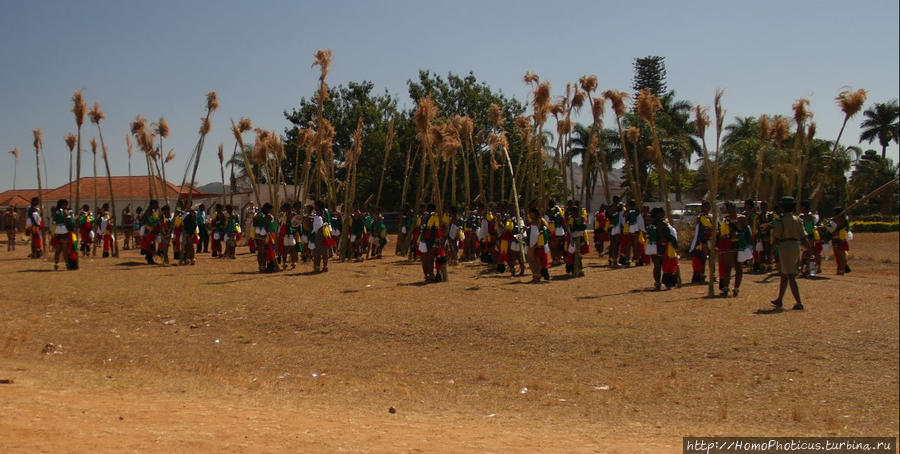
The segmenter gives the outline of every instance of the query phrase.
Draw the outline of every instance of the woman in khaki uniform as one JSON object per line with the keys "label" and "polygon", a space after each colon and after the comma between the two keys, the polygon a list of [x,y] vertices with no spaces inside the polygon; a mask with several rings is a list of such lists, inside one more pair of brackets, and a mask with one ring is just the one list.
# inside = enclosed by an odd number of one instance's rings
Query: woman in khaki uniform
{"label": "woman in khaki uniform", "polygon": [[770,303],[777,309],[782,308],[782,300],[787,287],[790,286],[791,292],[796,302],[792,309],[799,310],[804,309],[799,292],[796,276],[800,259],[800,253],[801,241],[806,237],[802,221],[794,212],[796,207],[793,197],[782,197],[780,204],[783,214],[774,227],[772,232],[778,248],[778,255],[781,273],[778,297]]}

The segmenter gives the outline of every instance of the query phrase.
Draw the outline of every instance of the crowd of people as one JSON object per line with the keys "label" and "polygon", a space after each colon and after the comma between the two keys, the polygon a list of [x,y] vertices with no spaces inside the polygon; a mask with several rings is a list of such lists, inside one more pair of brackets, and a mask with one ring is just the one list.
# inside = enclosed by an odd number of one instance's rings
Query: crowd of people
{"label": "crowd of people", "polygon": [[[726,201],[720,216],[713,217],[711,203],[703,202],[692,226],[691,245],[679,244],[679,234],[662,208],[639,207],[633,200],[624,203],[617,197],[591,215],[574,200],[561,205],[551,200],[546,208],[532,202],[519,212],[511,203],[472,204],[461,212],[452,206],[440,214],[433,204],[421,205],[417,211],[406,205],[399,214],[395,254],[420,263],[425,282],[447,281],[449,267],[464,261],[481,261],[496,272],[522,276],[528,267],[533,284],[551,279],[550,268],[564,264],[564,273],[572,278],[584,277],[583,257],[591,252],[587,235],[590,229],[597,257],[606,257],[610,268],[650,265],[655,290],[682,286],[679,260],[683,246],[691,258],[691,284],[706,284],[708,260],[715,253],[720,297],[738,297],[744,272],[778,272],[782,277],[779,295],[772,305],[779,308],[786,288],[790,288],[797,301],[795,309],[803,309],[794,277],[821,274],[822,255],[833,250],[838,274],[849,272],[847,253],[852,235],[845,214],[827,220],[810,211],[809,203],[801,201],[798,215],[793,199],[785,196],[772,211],[765,202],[745,201],[740,212],[736,204]],[[35,197],[27,213],[25,234],[31,238],[31,258],[41,257],[44,248],[43,235],[49,230],[56,270],[62,260],[68,269],[78,269],[78,257],[119,255],[115,229],[121,231],[123,250],[139,249],[147,263],[195,265],[197,253],[210,253],[213,258],[234,259],[238,247],[246,245],[257,258],[258,271],[267,273],[296,268],[298,262],[313,262],[313,272],[327,272],[329,259],[335,256],[342,261],[380,259],[388,242],[387,226],[380,209],[357,208],[349,213],[331,212],[321,200],[304,207],[300,202],[284,203],[277,209],[267,202],[260,207],[251,202],[242,207],[216,203],[208,213],[206,205],[172,209],[152,199],[146,209],[126,207],[122,212],[120,228],[116,229],[107,203],[93,211],[84,204],[77,213],[60,199],[51,215],[52,226],[45,230],[38,201]],[[15,212],[3,216],[10,250],[14,250],[16,229]]]}

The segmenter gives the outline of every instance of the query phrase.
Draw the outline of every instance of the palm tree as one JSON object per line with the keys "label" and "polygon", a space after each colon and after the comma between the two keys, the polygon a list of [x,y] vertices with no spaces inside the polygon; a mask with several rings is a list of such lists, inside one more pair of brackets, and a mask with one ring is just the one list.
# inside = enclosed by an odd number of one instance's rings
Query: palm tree
{"label": "palm tree", "polygon": [[[568,162],[572,162],[573,159],[578,158],[582,161],[582,171],[587,172],[582,196],[587,195],[589,202],[598,182],[604,182],[600,172],[610,173],[617,163],[624,160],[624,154],[617,130],[606,128],[595,132],[595,140],[598,139],[602,150],[596,150],[593,154],[587,152],[590,139],[590,127],[577,123],[574,127],[569,143]],[[600,151],[605,154],[606,168],[604,169],[599,157]],[[587,166],[585,167],[584,156],[588,156]],[[612,200],[605,200],[604,203],[610,203]],[[585,207],[590,204],[586,202]]]}
{"label": "palm tree", "polygon": [[725,126],[724,131],[723,144],[725,147],[737,142],[748,139],[756,139],[759,134],[759,122],[755,117],[749,116],[751,117],[735,117],[734,122]]}
{"label": "palm tree", "polygon": [[692,134],[694,127],[690,120],[691,102],[675,99],[675,90],[668,92],[659,99],[663,107],[659,113],[659,122],[661,129],[660,145],[666,162],[669,168],[675,188],[675,196],[677,201],[681,201],[682,197],[681,184],[681,176],[688,171],[691,161],[691,156],[694,152],[701,157],[702,151],[699,142]]}
{"label": "palm tree", "polygon": [[860,136],[860,142],[865,141],[871,143],[877,138],[882,148],[881,158],[886,159],[886,148],[891,141],[897,143],[900,138],[900,122],[897,121],[900,116],[900,107],[896,98],[886,103],[877,103],[872,107],[863,112],[864,120],[861,125],[863,130]]}

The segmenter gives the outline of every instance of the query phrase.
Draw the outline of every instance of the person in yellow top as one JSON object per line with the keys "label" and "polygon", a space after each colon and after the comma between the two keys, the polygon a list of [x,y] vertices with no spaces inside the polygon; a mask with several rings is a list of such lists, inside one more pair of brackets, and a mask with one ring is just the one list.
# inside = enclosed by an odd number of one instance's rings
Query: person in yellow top
{"label": "person in yellow top", "polygon": [[833,210],[837,215],[825,226],[831,237],[832,248],[837,266],[837,274],[842,275],[850,271],[850,267],[847,263],[847,257],[849,249],[850,231],[849,219],[846,215],[842,214],[843,208],[838,207]]}
{"label": "person in yellow top", "polygon": [[435,212],[436,208],[434,204],[428,204],[426,211],[423,217],[423,222],[418,240],[418,250],[422,255],[422,260],[421,265],[424,276],[425,282],[440,282],[443,277],[440,272],[435,275],[435,262],[441,246],[442,235],[440,225],[440,216]]}
{"label": "person in yellow top", "polygon": [[719,260],[719,284],[720,296],[724,297],[728,297],[732,271],[735,273],[735,285],[732,291],[732,296],[737,297],[739,293],[743,272],[742,264],[738,260],[738,248],[739,241],[738,232],[741,230],[738,224],[738,218],[735,204],[729,201],[725,205],[728,214],[719,222],[719,233],[717,243],[717,248]]}
{"label": "person in yellow top", "polygon": [[800,251],[801,241],[806,237],[802,222],[795,212],[796,204],[793,197],[785,197],[781,198],[780,205],[782,215],[772,229],[772,234],[777,243],[781,276],[778,295],[776,299],[771,302],[775,310],[780,310],[782,306],[782,300],[788,285],[796,302],[792,309],[797,310],[804,310],[796,278],[800,257]]}
{"label": "person in yellow top", "polygon": [[706,283],[706,266],[709,255],[709,243],[715,230],[713,226],[712,219],[709,213],[712,204],[708,201],[701,202],[701,208],[696,220],[693,237],[690,250],[693,274],[691,284],[701,284]]}

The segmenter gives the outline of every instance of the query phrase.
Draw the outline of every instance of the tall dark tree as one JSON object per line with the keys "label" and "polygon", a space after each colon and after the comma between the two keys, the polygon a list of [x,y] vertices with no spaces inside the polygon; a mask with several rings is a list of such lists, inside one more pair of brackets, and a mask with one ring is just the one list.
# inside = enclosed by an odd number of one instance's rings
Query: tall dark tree
{"label": "tall dark tree", "polygon": [[[357,193],[367,195],[376,193],[381,172],[387,125],[391,118],[395,118],[395,128],[399,134],[395,143],[404,150],[411,141],[413,134],[409,117],[398,113],[396,98],[385,91],[379,94],[374,92],[374,83],[367,81],[328,87],[329,99],[324,104],[323,115],[334,127],[334,155],[337,181],[345,181],[345,169],[341,167],[353,143],[353,133],[361,116],[364,124],[363,141],[363,152],[360,158]],[[285,130],[285,160],[283,167],[286,181],[291,184],[300,184],[293,181],[295,166],[302,166],[304,162],[304,152],[296,153],[299,130],[309,128],[318,113],[315,98],[301,98],[298,107],[284,113],[286,118],[293,125]],[[398,160],[388,161],[385,184],[390,188],[403,177],[403,163]],[[399,195],[395,198],[388,192],[383,204],[393,207],[399,200]],[[311,166],[314,172],[318,167],[314,162]],[[344,200],[341,196],[335,200]]]}
{"label": "tall dark tree", "polygon": [[[519,168],[519,163],[526,155],[520,132],[514,127],[515,117],[524,113],[524,106],[518,101],[492,89],[486,84],[477,80],[473,73],[462,76],[451,73],[445,78],[427,71],[421,70],[418,75],[418,79],[407,81],[410,99],[414,103],[430,94],[439,111],[436,123],[449,121],[456,116],[468,117],[473,123],[474,150],[469,165],[480,169],[470,171],[470,187],[478,187],[478,176],[480,171],[483,178],[485,202],[490,194],[509,195],[509,185],[505,175],[507,167],[494,165],[503,161],[496,155],[492,163],[491,153],[486,144],[487,135],[492,131],[488,116],[491,104],[496,104],[500,109],[503,126],[508,136],[510,157],[514,168]],[[457,197],[463,188],[465,184],[457,184]],[[457,166],[465,165],[459,162]]]}
{"label": "tall dark tree", "polygon": [[632,99],[636,102],[638,92],[643,89],[648,89],[650,93],[660,98],[667,93],[665,58],[660,56],[649,56],[642,58],[635,58],[633,65],[634,71],[633,87],[634,95]]}
{"label": "tall dark tree", "polygon": [[891,141],[898,143],[900,140],[900,122],[897,121],[900,116],[900,107],[896,98],[886,103],[877,103],[872,107],[863,112],[864,119],[861,125],[863,130],[860,136],[860,142],[865,141],[872,143],[876,138],[882,147],[881,158],[886,159],[886,149]]}
{"label": "tall dark tree", "polygon": [[[890,159],[879,157],[875,150],[868,150],[855,162],[855,167],[850,177],[849,186],[851,200],[858,199],[895,178],[898,174],[898,166]],[[897,209],[896,198],[898,185],[894,183],[894,187],[873,198],[866,206],[868,213],[879,211],[886,215],[896,213]]]}

